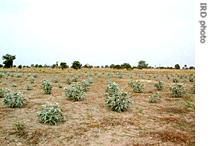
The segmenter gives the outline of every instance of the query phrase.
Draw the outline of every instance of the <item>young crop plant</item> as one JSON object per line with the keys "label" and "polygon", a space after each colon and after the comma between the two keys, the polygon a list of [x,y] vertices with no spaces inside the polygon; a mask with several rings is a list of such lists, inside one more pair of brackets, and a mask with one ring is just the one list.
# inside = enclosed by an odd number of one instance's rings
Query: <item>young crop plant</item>
{"label": "young crop plant", "polygon": [[38,112],[38,116],[40,123],[42,123],[52,125],[57,125],[59,123],[64,121],[64,117],[61,110],[58,105],[59,104],[48,104],[50,103],[43,105],[41,110],[42,111]]}
{"label": "young crop plant", "polygon": [[111,109],[112,110],[117,112],[121,112],[126,111],[129,107],[131,103],[131,102],[128,97],[128,94],[126,92],[122,92],[119,87],[119,85],[114,82],[109,82],[107,86],[105,96],[106,94],[105,101],[105,105]]}
{"label": "young crop plant", "polygon": [[26,130],[25,124],[23,122],[17,121],[13,126],[14,129],[16,134],[20,136],[22,136],[26,134],[25,128]]}
{"label": "young crop plant", "polygon": [[65,91],[65,95],[71,100],[76,101],[83,100],[84,98],[84,89],[82,85],[80,84],[82,83],[73,83],[64,89]]}
{"label": "young crop plant", "polygon": [[52,86],[50,82],[46,80],[45,79],[42,83],[42,89],[43,89],[45,94],[51,94]]}
{"label": "young crop plant", "polygon": [[81,82],[82,88],[83,86],[83,91],[86,92],[89,88],[90,84],[89,80],[84,80]]}
{"label": "young crop plant", "polygon": [[150,96],[149,97],[149,102],[152,103],[156,103],[160,101],[161,97],[159,93],[158,92]]}
{"label": "young crop plant", "polygon": [[13,92],[9,92],[4,95],[4,99],[3,101],[6,106],[12,108],[19,108],[24,106],[25,104],[26,103],[24,98],[22,94],[21,93]]}
{"label": "young crop plant", "polygon": [[128,83],[132,88],[135,93],[142,93],[144,89],[144,85],[141,83],[139,83],[141,82],[137,80],[135,81],[129,81],[129,83]]}
{"label": "young crop plant", "polygon": [[79,80],[79,76],[78,75],[75,75],[71,76],[71,77],[66,79],[66,83],[69,85],[74,82],[78,82]]}
{"label": "young crop plant", "polygon": [[9,91],[10,90],[6,89],[0,88],[0,98],[4,98],[5,96]]}
{"label": "young crop plant", "polygon": [[109,82],[106,89],[106,96],[111,96],[118,93],[120,91],[119,86],[117,83],[113,82]]}
{"label": "young crop plant", "polygon": [[120,92],[122,91],[118,92],[110,96],[107,96],[105,99],[105,105],[111,109],[112,110],[117,112],[121,112],[126,111],[129,107],[131,103],[131,102],[127,96],[129,95],[125,92]]}
{"label": "young crop plant", "polygon": [[185,94],[185,90],[182,84],[173,84],[171,87],[172,97],[181,97]]}
{"label": "young crop plant", "polygon": [[154,86],[154,88],[155,86],[157,90],[160,91],[163,89],[163,82],[159,81],[157,82],[159,83],[155,83]]}

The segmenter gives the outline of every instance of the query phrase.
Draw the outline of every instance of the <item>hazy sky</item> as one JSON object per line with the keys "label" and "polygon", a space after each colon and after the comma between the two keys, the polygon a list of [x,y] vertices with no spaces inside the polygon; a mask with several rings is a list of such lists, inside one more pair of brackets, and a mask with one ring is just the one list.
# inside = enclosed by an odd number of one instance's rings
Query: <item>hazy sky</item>
{"label": "hazy sky", "polygon": [[16,56],[15,64],[23,64],[27,65],[34,64],[52,64],[58,61],[64,61],[69,64],[78,59],[83,64],[88,63],[94,65],[118,64],[126,62],[136,66],[139,60],[145,60],[149,65],[164,66],[173,65],[177,63],[184,65],[194,65],[194,51],[195,47],[194,36],[195,31],[194,28],[195,21],[194,0],[146,0],[144,1],[138,0],[50,0],[0,0],[0,56],[7,53],[11,54]]}

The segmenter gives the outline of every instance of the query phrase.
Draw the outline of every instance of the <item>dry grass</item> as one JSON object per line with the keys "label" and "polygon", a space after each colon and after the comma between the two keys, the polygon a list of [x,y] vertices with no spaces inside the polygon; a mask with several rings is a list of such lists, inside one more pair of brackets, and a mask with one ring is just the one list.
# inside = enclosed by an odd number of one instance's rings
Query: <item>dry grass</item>
{"label": "dry grass", "polygon": [[[16,109],[11,109],[4,106],[2,97],[0,100],[0,144],[6,146],[20,145],[24,146],[27,145],[50,146],[65,145],[67,146],[72,145],[89,145],[96,146],[100,145],[109,146],[161,146],[194,145],[194,119],[194,96],[190,91],[193,84],[186,78],[193,74],[194,76],[194,71],[190,70],[137,70],[128,71],[126,70],[99,69],[91,69],[93,70],[84,69],[76,71],[71,69],[62,70],[60,69],[14,69],[0,69],[0,72],[8,72],[12,74],[19,72],[23,76],[19,78],[11,76],[0,78],[0,88],[8,88],[13,91],[21,91],[28,101],[24,108]],[[116,82],[120,85],[121,89],[128,92],[132,100],[132,105],[127,112],[119,113],[111,111],[104,106],[104,94],[108,79],[107,74],[113,74],[112,80]],[[81,79],[86,79],[89,73],[93,74],[93,83],[90,87],[85,96],[85,100],[77,102],[67,100],[64,94],[64,87],[68,86],[65,80],[73,74],[81,74]],[[45,102],[57,102],[60,106],[63,112],[66,121],[56,126],[50,126],[42,124],[38,122],[37,113]],[[172,83],[172,78],[175,77],[179,78],[183,76],[180,82],[184,84],[187,90],[187,97],[176,99],[171,97],[170,91],[170,87]],[[149,96],[157,92],[153,84],[160,80],[164,82],[164,87],[160,94],[162,98],[160,102],[152,104],[148,102]],[[139,80],[143,83],[145,88],[143,93],[134,93],[128,83],[130,76],[135,80]],[[51,82],[53,86],[51,95],[45,95],[41,88],[42,80],[46,79],[52,82],[56,78],[58,83]],[[13,124],[17,121],[23,121],[25,125],[25,132],[23,136],[18,135],[14,133]],[[37,75],[32,86],[32,90],[26,90],[26,85],[30,83],[30,78],[33,74]],[[123,76],[122,79],[117,76],[120,72]],[[14,82],[18,87],[11,86]],[[60,84],[63,88],[58,88]],[[191,101],[186,103],[186,101]]]}

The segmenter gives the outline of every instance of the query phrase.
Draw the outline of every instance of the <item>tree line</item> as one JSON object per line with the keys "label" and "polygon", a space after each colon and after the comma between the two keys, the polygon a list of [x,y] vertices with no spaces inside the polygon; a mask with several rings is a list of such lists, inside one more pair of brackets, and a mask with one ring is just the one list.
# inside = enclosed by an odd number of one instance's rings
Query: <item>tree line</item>
{"label": "tree line", "polygon": [[[137,66],[132,66],[128,63],[118,64],[114,64],[102,66],[94,66],[87,64],[83,65],[78,61],[74,61],[71,66],[70,66],[65,62],[60,62],[60,65],[57,61],[55,64],[51,65],[32,64],[30,65],[32,66],[18,65],[19,66],[13,65],[13,62],[16,58],[16,56],[14,55],[7,54],[2,56],[3,62],[4,65],[0,64],[0,67],[8,68],[15,67],[20,68],[18,69],[24,68],[28,68],[32,67],[39,68],[58,68],[65,69],[71,67],[71,68],[75,69],[88,68],[104,68],[121,69],[128,69],[128,70],[136,68],[139,69],[151,68],[166,69],[181,69],[180,65],[176,63],[174,67],[154,67],[150,66],[145,62],[147,61],[141,60],[139,61]],[[195,67],[193,66],[187,67],[187,65],[185,65],[181,68],[184,69],[195,69]]]}

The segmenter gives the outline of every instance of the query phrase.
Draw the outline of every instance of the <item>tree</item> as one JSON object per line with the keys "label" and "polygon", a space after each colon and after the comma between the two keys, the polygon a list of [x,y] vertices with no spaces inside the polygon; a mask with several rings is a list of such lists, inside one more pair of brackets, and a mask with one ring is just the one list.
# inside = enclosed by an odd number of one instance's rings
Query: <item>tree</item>
{"label": "tree", "polygon": [[18,68],[21,69],[22,67],[22,65],[19,65]]}
{"label": "tree", "polygon": [[116,65],[112,64],[111,63],[110,68],[114,68],[115,66]]}
{"label": "tree", "polygon": [[175,67],[175,69],[180,69],[180,65],[178,64],[176,64]]}
{"label": "tree", "polygon": [[88,64],[86,64],[82,67],[85,68],[93,68],[93,66]]}
{"label": "tree", "polygon": [[149,67],[148,66],[148,64],[146,64],[146,62],[142,60],[138,62],[138,66],[136,66],[140,69]]}
{"label": "tree", "polygon": [[1,58],[6,61],[3,62],[5,68],[9,68],[13,66],[13,60],[17,59],[15,58],[17,57],[9,54],[7,54]]}
{"label": "tree", "polygon": [[130,64],[128,63],[123,63],[122,65],[121,63],[121,68],[131,69],[132,68]]}
{"label": "tree", "polygon": [[75,69],[80,69],[82,65],[82,63],[81,65],[79,61],[75,61],[73,62],[71,67]]}
{"label": "tree", "polygon": [[61,61],[60,66],[62,69],[68,68],[68,66],[66,62],[62,62]]}
{"label": "tree", "polygon": [[195,67],[194,66],[190,66],[189,69],[195,69]]}

